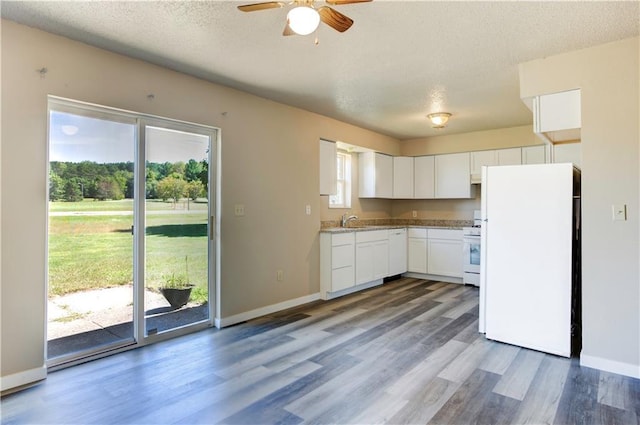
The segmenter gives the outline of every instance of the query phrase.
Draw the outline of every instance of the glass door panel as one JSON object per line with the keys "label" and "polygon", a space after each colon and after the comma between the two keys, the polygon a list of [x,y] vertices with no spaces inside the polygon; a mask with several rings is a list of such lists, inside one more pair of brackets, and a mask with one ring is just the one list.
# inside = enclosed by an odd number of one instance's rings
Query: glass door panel
{"label": "glass door panel", "polygon": [[148,126],[144,127],[145,177],[144,297],[145,337],[209,320],[209,195],[209,155],[211,140],[209,135],[176,130],[158,126]]}
{"label": "glass door panel", "polygon": [[64,108],[56,109],[51,107],[49,120],[49,173],[47,357],[54,364],[95,352],[134,342],[133,317],[133,242],[134,150],[136,139],[136,121],[125,122],[120,118],[94,113],[72,113]]}

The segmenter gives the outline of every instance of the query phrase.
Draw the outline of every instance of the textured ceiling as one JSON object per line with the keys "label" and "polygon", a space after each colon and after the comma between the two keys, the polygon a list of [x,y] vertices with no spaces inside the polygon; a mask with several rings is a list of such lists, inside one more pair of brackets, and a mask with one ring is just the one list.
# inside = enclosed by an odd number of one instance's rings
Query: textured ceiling
{"label": "textured ceiling", "polygon": [[[43,1],[4,1],[1,6],[2,17],[252,93],[403,139],[531,124],[531,113],[519,99],[518,63],[639,35],[639,1],[607,2],[476,2],[375,1],[334,7],[356,21],[351,29],[341,34],[322,24],[318,32],[319,44],[314,46],[314,36],[281,36],[289,7],[246,13],[237,10],[236,5],[255,2],[201,1]],[[454,114],[446,130],[433,130],[427,124],[426,114],[442,110]]]}

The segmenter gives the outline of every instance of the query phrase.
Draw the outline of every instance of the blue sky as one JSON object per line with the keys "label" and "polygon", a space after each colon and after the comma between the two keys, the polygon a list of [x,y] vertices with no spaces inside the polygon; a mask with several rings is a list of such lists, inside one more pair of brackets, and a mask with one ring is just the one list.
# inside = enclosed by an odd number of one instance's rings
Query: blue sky
{"label": "blue sky", "polygon": [[[128,162],[134,162],[134,149],[136,141],[136,125],[129,124],[55,111],[50,112],[50,149],[49,153],[50,161],[72,162],[91,161],[99,163]],[[199,161],[207,158],[208,137],[200,135],[152,127],[147,127],[146,139],[147,147],[147,160],[153,162],[175,162],[180,161],[187,162],[190,158]]]}

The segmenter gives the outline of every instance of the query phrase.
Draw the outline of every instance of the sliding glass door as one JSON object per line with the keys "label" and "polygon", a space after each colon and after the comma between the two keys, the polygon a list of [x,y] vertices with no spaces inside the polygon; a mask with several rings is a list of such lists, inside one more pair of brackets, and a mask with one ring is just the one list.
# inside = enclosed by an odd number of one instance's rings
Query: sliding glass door
{"label": "sliding glass door", "polygon": [[210,184],[209,173],[211,135],[206,132],[195,133],[193,128],[173,125],[169,127],[164,122],[144,126],[145,168],[144,287],[146,337],[152,335],[209,320],[209,221],[210,216],[209,191]]}
{"label": "sliding glass door", "polygon": [[215,212],[216,187],[215,174],[217,129],[50,98],[49,165],[47,355],[49,365],[54,366],[104,352],[139,345],[212,325],[215,288]]}
{"label": "sliding glass door", "polygon": [[49,163],[48,299],[47,357],[65,359],[81,353],[90,353],[134,342],[134,308],[134,238],[132,234],[134,215],[134,154],[136,139],[136,122],[132,119],[89,111],[81,114],[59,105],[50,111]]}

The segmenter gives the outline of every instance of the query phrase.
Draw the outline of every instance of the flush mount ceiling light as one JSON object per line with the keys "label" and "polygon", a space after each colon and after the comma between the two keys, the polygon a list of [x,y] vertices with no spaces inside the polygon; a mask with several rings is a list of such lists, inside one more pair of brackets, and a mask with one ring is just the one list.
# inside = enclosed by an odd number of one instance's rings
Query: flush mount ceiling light
{"label": "flush mount ceiling light", "polygon": [[451,113],[444,112],[440,112],[438,113],[434,113],[427,115],[432,124],[432,127],[436,129],[441,129],[445,127],[448,121],[451,116]]}
{"label": "flush mount ceiling light", "polygon": [[318,12],[311,7],[305,6],[299,6],[290,10],[287,15],[287,22],[292,31],[299,35],[307,35],[312,33],[318,28],[320,21],[320,16]]}

